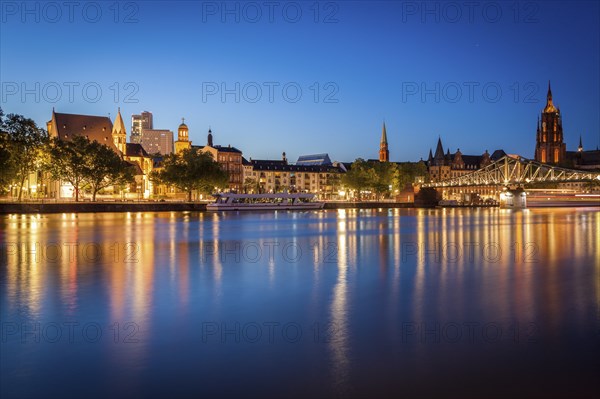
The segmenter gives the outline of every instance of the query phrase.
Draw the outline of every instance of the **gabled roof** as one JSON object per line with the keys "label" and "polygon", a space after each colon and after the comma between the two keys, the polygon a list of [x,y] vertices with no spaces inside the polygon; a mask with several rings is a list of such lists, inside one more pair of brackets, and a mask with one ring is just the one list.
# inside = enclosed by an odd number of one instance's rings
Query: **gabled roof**
{"label": "gabled roof", "polygon": [[128,156],[149,157],[148,153],[145,151],[141,144],[135,143],[127,143],[126,146],[126,153],[123,155]]}
{"label": "gabled roof", "polygon": [[477,167],[478,168],[481,162],[482,158],[482,156],[472,155],[461,155],[461,157],[465,165],[473,165]]}
{"label": "gabled roof", "polygon": [[124,161],[130,166],[128,167],[134,168],[133,171],[133,173],[135,176],[144,175],[144,174],[137,162]]}
{"label": "gabled roof", "polygon": [[492,161],[496,161],[507,155],[502,149],[498,149],[500,150],[496,150],[491,154],[490,158]]}
{"label": "gabled roof", "polygon": [[118,151],[114,144],[112,136],[112,130],[113,126],[110,118],[102,116],[96,116],[75,114],[57,113],[53,112],[51,124],[55,124],[56,132],[51,132],[62,140],[67,140],[76,135],[86,136],[90,139],[106,145],[118,153]]}
{"label": "gabled roof", "polygon": [[223,152],[240,153],[241,155],[242,151],[236,148],[231,146],[226,146],[216,145],[212,147],[215,148],[220,152]]}

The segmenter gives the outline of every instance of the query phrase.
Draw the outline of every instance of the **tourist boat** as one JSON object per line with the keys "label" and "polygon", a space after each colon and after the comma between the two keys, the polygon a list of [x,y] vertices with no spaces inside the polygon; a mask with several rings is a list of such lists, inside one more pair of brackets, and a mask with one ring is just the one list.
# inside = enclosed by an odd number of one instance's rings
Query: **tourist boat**
{"label": "tourist boat", "polygon": [[323,202],[314,201],[315,194],[305,193],[294,193],[294,194],[283,192],[285,193],[263,194],[246,194],[224,193],[215,194],[216,200],[214,203],[207,204],[207,210],[300,210],[321,209],[325,206]]}

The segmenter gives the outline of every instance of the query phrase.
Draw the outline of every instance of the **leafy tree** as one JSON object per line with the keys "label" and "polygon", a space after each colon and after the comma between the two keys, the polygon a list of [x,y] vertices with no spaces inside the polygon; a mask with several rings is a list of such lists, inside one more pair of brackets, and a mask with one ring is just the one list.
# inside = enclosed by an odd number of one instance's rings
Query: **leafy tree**
{"label": "leafy tree", "polygon": [[36,170],[40,162],[44,148],[48,140],[48,134],[44,129],[38,128],[34,121],[21,115],[13,114],[8,114],[5,118],[0,109],[0,166],[2,169],[0,180],[3,186],[15,182],[19,185],[18,201],[22,200],[22,188],[27,177]]}
{"label": "leafy tree", "polygon": [[253,178],[247,177],[244,181],[243,187],[244,193],[250,193],[257,192],[260,190],[260,186],[257,180]]}
{"label": "leafy tree", "polygon": [[225,187],[228,183],[229,179],[228,175],[214,159],[211,154],[207,152],[203,152],[193,149],[187,149],[178,154],[169,154],[164,159],[162,169],[158,171],[153,171],[151,175],[151,179],[160,184],[172,185],[178,189],[186,192],[188,201],[192,201],[192,195],[193,191],[209,194],[213,192],[215,187]]}
{"label": "leafy tree", "polygon": [[353,190],[357,191],[359,199],[361,199],[361,191],[369,189],[376,193],[378,199],[389,192],[390,186],[394,184],[398,172],[396,163],[384,162],[367,162],[359,157],[351,166],[350,170],[341,179],[342,184]]}
{"label": "leafy tree", "polygon": [[11,155],[10,141],[8,133],[4,131],[4,115],[2,110],[0,107],[0,194],[6,193],[8,185],[12,182],[16,172],[16,166],[14,159]]}
{"label": "leafy tree", "polygon": [[133,181],[134,179],[133,171],[130,165],[119,157],[112,149],[105,145],[97,142],[98,141],[89,141],[86,145],[84,176],[83,180],[90,186],[92,194],[92,200],[96,202],[96,194],[102,189],[111,186],[120,186]]}
{"label": "leafy tree", "polygon": [[389,194],[390,188],[393,184],[397,176],[398,170],[396,163],[386,162],[373,162],[370,166],[372,171],[370,174],[371,177],[370,186],[377,195],[380,200],[382,195]]}
{"label": "leafy tree", "polygon": [[45,165],[45,169],[51,174],[54,179],[66,181],[72,185],[75,191],[75,201],[79,201],[79,192],[83,184],[86,177],[86,172],[89,167],[86,157],[89,144],[89,139],[83,136],[75,136],[70,140],[62,140],[58,138],[53,138],[48,149],[49,157],[49,162]]}
{"label": "leafy tree", "polygon": [[394,184],[395,188],[402,191],[405,187],[414,183],[416,178],[421,176],[426,178],[427,174],[427,167],[424,162],[420,161],[415,163],[411,162],[403,162],[398,165],[398,172],[395,179]]}
{"label": "leafy tree", "polygon": [[344,175],[341,180],[342,184],[353,190],[357,191],[359,201],[361,198],[361,191],[369,187],[369,183],[372,179],[372,173],[368,170],[370,170],[369,165],[366,161],[361,158],[357,158],[352,164],[350,169]]}
{"label": "leafy tree", "polygon": [[119,155],[109,147],[96,141],[91,140],[84,136],[78,135],[69,140],[53,139],[49,147],[49,158],[45,168],[56,179],[67,181],[75,188],[75,200],[78,201],[80,190],[84,187],[89,187],[92,194],[92,200],[95,201],[97,193],[102,189],[111,186],[120,186],[133,181],[133,172],[129,164],[121,159]]}

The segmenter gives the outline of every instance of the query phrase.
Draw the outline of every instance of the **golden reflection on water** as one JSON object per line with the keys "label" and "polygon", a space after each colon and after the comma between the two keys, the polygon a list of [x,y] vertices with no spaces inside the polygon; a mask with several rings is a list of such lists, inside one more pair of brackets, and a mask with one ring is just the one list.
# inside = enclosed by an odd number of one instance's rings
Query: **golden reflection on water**
{"label": "golden reflection on water", "polygon": [[[191,302],[196,280],[189,281],[196,268],[212,289],[211,303],[218,311],[222,308],[224,271],[229,265],[218,254],[217,246],[223,240],[262,243],[280,239],[261,235],[279,232],[273,227],[293,219],[287,239],[306,251],[293,276],[284,272],[290,267],[269,259],[265,264],[243,270],[252,274],[265,265],[270,289],[275,290],[280,278],[301,275],[303,266],[309,268],[312,288],[306,312],[314,316],[324,305],[337,334],[328,345],[333,375],[340,387],[347,385],[350,373],[352,331],[349,318],[354,300],[361,300],[354,283],[361,273],[378,275],[377,285],[370,287],[383,292],[387,328],[397,337],[400,322],[426,320],[464,322],[468,318],[467,311],[480,306],[491,321],[514,320],[535,321],[542,316],[550,328],[563,325],[568,317],[584,327],[587,306],[572,306],[567,313],[564,308],[565,292],[569,292],[575,305],[585,304],[586,290],[569,289],[592,278],[597,317],[600,321],[600,258],[598,244],[600,233],[600,211],[588,209],[536,209],[514,210],[488,209],[419,209],[370,211],[350,209],[307,213],[250,216],[257,227],[247,233],[227,227],[229,223],[246,223],[240,216],[217,213],[138,213],[114,214],[10,215],[1,219],[5,242],[0,266],[6,274],[6,312],[37,320],[54,307],[66,322],[77,316],[87,297],[83,276],[96,274],[107,282],[108,309],[111,321],[134,321],[140,325],[151,325],[158,306],[156,292],[167,283],[177,298],[176,313],[195,308]],[[106,251],[98,263],[90,262],[80,256],[67,256],[67,245],[97,243]],[[148,347],[131,345],[123,352],[136,359],[148,355]],[[337,258],[334,264],[323,262],[333,242]],[[125,256],[136,247],[135,262],[127,262]],[[333,281],[325,277],[332,266],[338,271]],[[206,253],[217,250],[217,255],[205,260]],[[110,251],[111,245],[120,247],[117,255]],[[63,255],[55,262],[56,253],[61,247]],[[192,250],[199,252],[196,259],[192,257]],[[402,309],[409,309],[409,314],[400,314]],[[320,293],[327,289],[327,298]]]}
{"label": "golden reflection on water", "polygon": [[348,250],[347,245],[345,213],[338,211],[338,222],[337,251],[338,257],[337,268],[338,272],[330,306],[330,317],[334,336],[330,343],[330,348],[332,355],[332,372],[336,386],[340,389],[348,386],[350,362],[349,358],[348,313],[349,313],[347,296],[348,292],[349,266],[347,256]]}

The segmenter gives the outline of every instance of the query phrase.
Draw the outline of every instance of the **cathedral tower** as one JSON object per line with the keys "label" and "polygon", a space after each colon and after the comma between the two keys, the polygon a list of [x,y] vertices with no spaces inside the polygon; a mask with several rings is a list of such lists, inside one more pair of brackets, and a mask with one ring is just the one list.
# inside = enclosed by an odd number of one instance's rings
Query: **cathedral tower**
{"label": "cathedral tower", "polygon": [[566,158],[566,145],[563,141],[563,135],[562,120],[559,107],[558,110],[553,103],[551,88],[549,81],[547,96],[547,103],[541,115],[541,126],[538,118],[536,138],[535,160],[539,162],[551,164],[558,164],[564,162]]}

